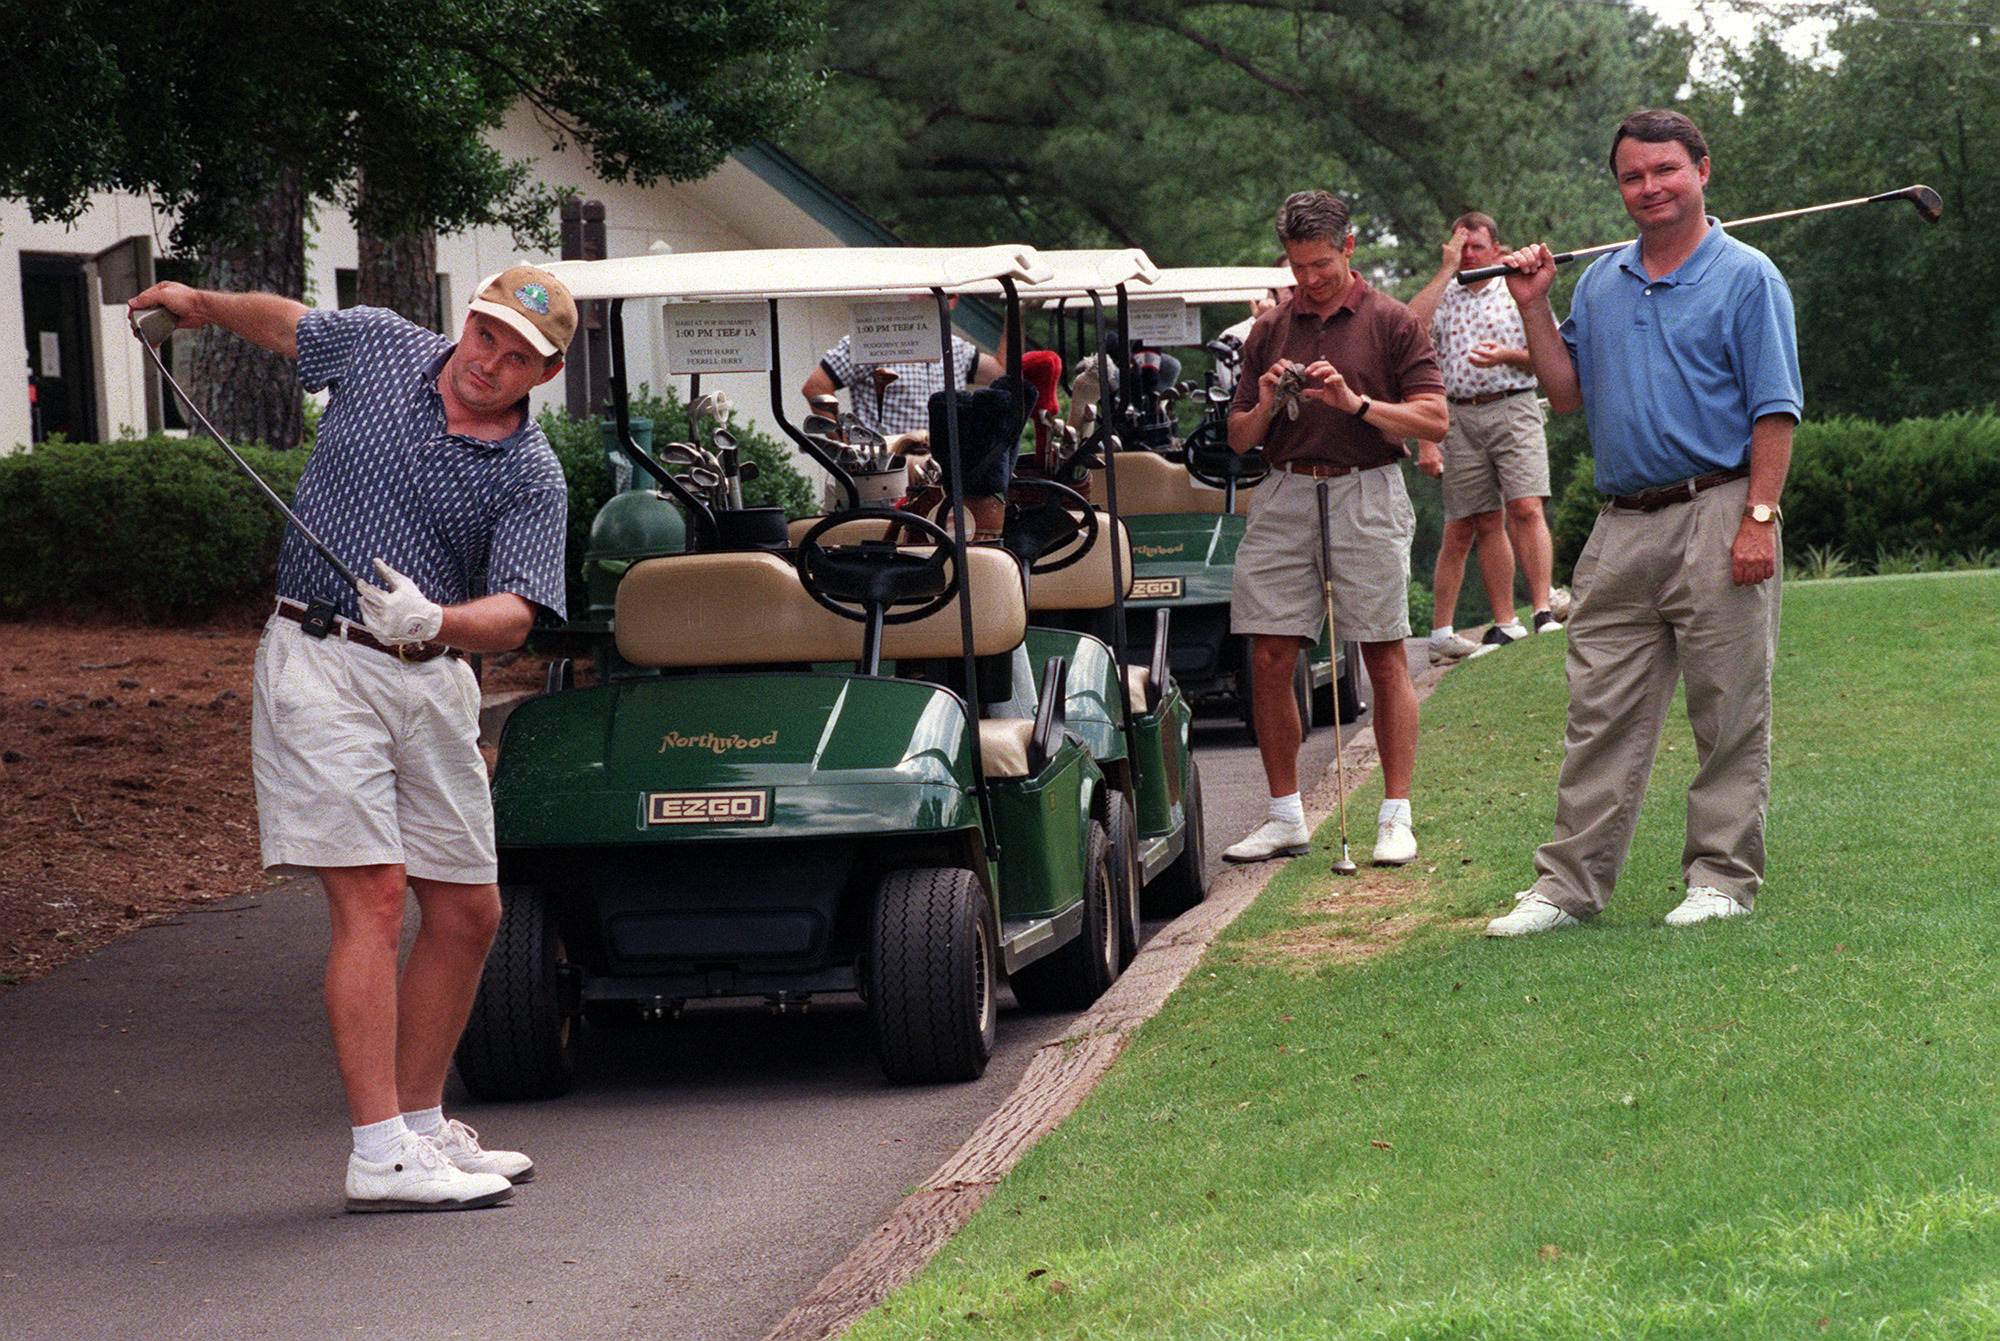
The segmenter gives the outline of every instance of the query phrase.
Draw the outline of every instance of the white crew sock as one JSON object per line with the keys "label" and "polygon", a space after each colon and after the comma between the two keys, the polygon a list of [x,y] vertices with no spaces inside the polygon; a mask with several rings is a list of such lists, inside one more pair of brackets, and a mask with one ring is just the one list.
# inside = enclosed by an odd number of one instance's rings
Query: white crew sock
{"label": "white crew sock", "polygon": [[424,1110],[402,1113],[402,1119],[412,1132],[422,1135],[436,1135],[445,1124],[441,1106]]}
{"label": "white crew sock", "polygon": [[1302,798],[1299,793],[1295,792],[1287,796],[1271,798],[1269,803],[1268,818],[1286,822],[1296,825],[1304,825]]}
{"label": "white crew sock", "polygon": [[1447,625],[1436,626],[1431,630],[1430,637],[1433,641],[1441,641],[1454,633],[1456,628],[1452,625]]}
{"label": "white crew sock", "polygon": [[1383,801],[1378,814],[1378,825],[1397,822],[1407,826],[1412,825],[1412,814],[1409,799],[1388,799]]}
{"label": "white crew sock", "polygon": [[402,1115],[398,1116],[369,1125],[352,1127],[353,1150],[360,1158],[371,1163],[387,1163],[401,1151],[404,1138],[410,1133]]}

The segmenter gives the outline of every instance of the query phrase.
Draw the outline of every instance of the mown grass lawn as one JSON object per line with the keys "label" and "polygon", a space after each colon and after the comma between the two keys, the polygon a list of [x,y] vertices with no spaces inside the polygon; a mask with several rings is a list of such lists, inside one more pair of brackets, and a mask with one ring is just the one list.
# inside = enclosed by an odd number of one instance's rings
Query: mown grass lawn
{"label": "mown grass lawn", "polygon": [[[1479,931],[1531,879],[1530,852],[1548,830],[1565,711],[1560,637],[1539,637],[1453,671],[1426,705],[1418,782],[1419,865],[1343,881],[1327,872],[1336,830],[1271,883],[1072,1119],[1034,1150],[924,1274],[854,1328],[850,1337],[1251,1338],[2000,1337],[2000,1136],[1992,1029],[2000,912],[1994,792],[2000,732],[2000,573],[1793,583],[1785,595],[1768,880],[1754,916],[1675,932],[1659,920],[1678,900],[1683,790],[1695,767],[1683,718],[1672,721],[1637,844],[1611,910],[1593,925],[1508,943]],[[1373,815],[1366,791],[1349,813]]]}

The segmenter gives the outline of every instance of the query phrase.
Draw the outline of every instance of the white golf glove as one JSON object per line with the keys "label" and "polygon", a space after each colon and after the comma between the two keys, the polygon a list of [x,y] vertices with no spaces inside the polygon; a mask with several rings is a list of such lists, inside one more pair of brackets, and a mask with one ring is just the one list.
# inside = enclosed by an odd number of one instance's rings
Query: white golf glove
{"label": "white golf glove", "polygon": [[386,591],[364,583],[357,588],[365,628],[379,640],[390,645],[421,644],[435,639],[441,628],[443,613],[442,607],[426,598],[413,581],[376,558],[373,562],[377,575],[389,585]]}

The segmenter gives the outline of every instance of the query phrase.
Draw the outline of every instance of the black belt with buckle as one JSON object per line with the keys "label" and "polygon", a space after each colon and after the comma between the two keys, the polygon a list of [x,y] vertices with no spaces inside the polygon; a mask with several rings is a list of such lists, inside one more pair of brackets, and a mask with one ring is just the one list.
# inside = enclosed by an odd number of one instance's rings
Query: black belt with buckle
{"label": "black belt with buckle", "polygon": [[1732,470],[1717,471],[1671,485],[1650,488],[1633,494],[1612,497],[1609,501],[1612,506],[1622,509],[1653,512],[1668,506],[1689,501],[1702,491],[1745,478],[1750,474],[1746,467]]}
{"label": "black belt with buckle", "polygon": [[[457,649],[437,643],[395,645],[380,641],[363,627],[343,618],[336,618],[329,629],[328,634],[397,658],[408,663],[423,663],[447,655],[460,655]],[[307,607],[287,598],[278,598],[276,615],[306,625],[308,612]]]}
{"label": "black belt with buckle", "polygon": [[1536,391],[1536,386],[1526,386],[1490,393],[1486,393],[1469,397],[1448,397],[1449,403],[1455,405],[1484,406],[1512,396]]}

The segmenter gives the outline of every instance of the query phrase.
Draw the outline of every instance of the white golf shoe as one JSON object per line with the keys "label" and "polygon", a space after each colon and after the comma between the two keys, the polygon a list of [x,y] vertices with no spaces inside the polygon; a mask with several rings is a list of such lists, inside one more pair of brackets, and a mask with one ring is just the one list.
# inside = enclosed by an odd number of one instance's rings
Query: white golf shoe
{"label": "white golf shoe", "polygon": [[425,1211],[467,1210],[495,1205],[512,1195],[513,1183],[498,1173],[468,1173],[455,1166],[433,1139],[410,1132],[403,1139],[402,1146],[390,1159],[377,1163],[351,1153],[346,1176],[346,1209],[351,1212]]}
{"label": "white golf shoe", "polygon": [[1419,855],[1411,824],[1393,819],[1379,822],[1377,841],[1373,850],[1372,861],[1377,866],[1400,866],[1412,861]]}
{"label": "white golf shoe", "polygon": [[1246,837],[1223,851],[1224,860],[1234,863],[1247,863],[1302,855],[1310,850],[1312,832],[1305,824],[1272,818],[1267,819]]}
{"label": "white golf shoe", "polygon": [[1530,890],[1518,894],[1515,908],[1509,913],[1488,923],[1485,933],[1487,937],[1514,937],[1537,933],[1580,924],[1578,920],[1540,894]]}
{"label": "white golf shoe", "polygon": [[1746,915],[1751,911],[1726,894],[1711,887],[1691,887],[1683,901],[1664,917],[1665,925],[1683,927],[1706,921]]}
{"label": "white golf shoe", "polygon": [[1456,632],[1448,633],[1433,632],[1428,639],[1429,660],[1433,666],[1454,662],[1473,655],[1479,646]]}
{"label": "white golf shoe", "polygon": [[481,1147],[476,1130],[455,1119],[449,1119],[432,1137],[453,1165],[463,1172],[479,1174],[499,1174],[515,1185],[533,1180],[535,1168],[532,1158],[520,1152],[505,1150],[489,1150]]}

